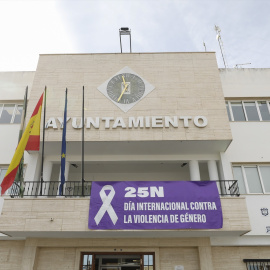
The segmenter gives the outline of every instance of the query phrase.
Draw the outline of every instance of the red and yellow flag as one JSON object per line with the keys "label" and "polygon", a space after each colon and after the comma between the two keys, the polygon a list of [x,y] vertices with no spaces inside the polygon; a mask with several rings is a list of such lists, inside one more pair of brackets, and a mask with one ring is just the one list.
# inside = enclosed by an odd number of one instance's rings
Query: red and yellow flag
{"label": "red and yellow flag", "polygon": [[[42,104],[43,94],[40,99],[41,101],[41,103],[39,102],[32,115],[30,120],[34,117],[35,117],[35,121],[31,130],[31,131],[27,144],[25,148],[26,151],[39,151],[40,147],[40,124],[41,120]],[[40,103],[40,107],[37,106],[39,106],[38,104]]]}
{"label": "red and yellow flag", "polygon": [[35,132],[37,128],[41,128],[35,125],[37,121],[40,125],[41,112],[42,110],[43,94],[42,94],[29,121],[27,125],[19,143],[17,147],[11,162],[4,178],[1,184],[1,195],[3,195],[9,187],[13,184],[19,165],[25,149],[31,135]]}

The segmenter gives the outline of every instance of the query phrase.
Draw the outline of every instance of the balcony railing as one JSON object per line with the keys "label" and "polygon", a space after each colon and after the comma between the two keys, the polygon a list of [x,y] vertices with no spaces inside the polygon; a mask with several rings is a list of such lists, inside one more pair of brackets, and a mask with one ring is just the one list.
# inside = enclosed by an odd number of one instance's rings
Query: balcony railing
{"label": "balcony railing", "polygon": [[243,262],[246,263],[247,270],[269,270],[270,268],[270,259],[244,259]]}
{"label": "balcony railing", "polygon": [[[39,196],[50,197],[56,197],[60,196],[71,197],[81,197],[90,196],[91,190],[91,181],[84,181],[83,183],[80,181],[66,181],[63,187],[63,192],[61,196],[60,192],[60,181],[42,181],[42,185],[40,181],[25,181],[21,187],[18,183],[14,183],[8,191],[8,195],[13,198],[26,197],[35,197]],[[220,196],[239,196],[240,194],[237,180],[220,180],[216,181],[219,191]]]}

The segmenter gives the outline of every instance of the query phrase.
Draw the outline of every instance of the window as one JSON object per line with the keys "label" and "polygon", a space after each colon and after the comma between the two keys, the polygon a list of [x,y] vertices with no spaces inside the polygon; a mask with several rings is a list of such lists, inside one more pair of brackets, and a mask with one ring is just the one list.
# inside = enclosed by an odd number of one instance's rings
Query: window
{"label": "window", "polygon": [[20,124],[23,110],[23,105],[13,104],[0,104],[0,124]]}
{"label": "window", "polygon": [[246,266],[248,270],[270,270],[270,259],[244,259],[243,262],[246,263]]}
{"label": "window", "polygon": [[269,101],[226,101],[226,107],[229,119],[229,121],[270,121],[270,106]]}
{"label": "window", "polygon": [[241,194],[254,193],[270,193],[270,165],[241,165],[237,166],[233,166],[233,172],[235,180],[238,180],[239,189]]}
{"label": "window", "polygon": [[120,253],[122,254],[108,253],[104,254],[98,253],[85,253],[85,252],[81,254],[81,265],[80,270],[94,270],[92,269],[99,270],[154,270],[154,254],[127,253],[126,254]]}
{"label": "window", "polygon": [[[0,168],[0,184],[1,184],[4,178],[7,171],[7,168]],[[9,190],[7,190],[5,194],[9,194]]]}
{"label": "window", "polygon": [[[20,186],[18,182],[15,181],[17,181],[16,178],[12,185],[5,193],[5,195],[16,196],[18,196],[20,191]],[[1,184],[5,176],[8,169],[8,166],[2,166],[4,167],[0,167],[0,184]],[[23,168],[23,178],[24,178],[26,167],[25,165]]]}

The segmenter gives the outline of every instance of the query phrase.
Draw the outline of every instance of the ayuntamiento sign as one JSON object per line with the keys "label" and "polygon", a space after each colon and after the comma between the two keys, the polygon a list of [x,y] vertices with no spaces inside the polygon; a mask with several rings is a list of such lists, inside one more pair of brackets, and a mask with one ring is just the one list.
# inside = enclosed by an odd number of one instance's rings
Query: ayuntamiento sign
{"label": "ayuntamiento sign", "polygon": [[221,204],[217,187],[216,182],[206,181],[172,181],[158,182],[152,181],[148,182],[144,181],[129,182],[93,182],[92,186],[90,202],[89,218],[88,229],[103,230],[132,230],[159,229],[163,230],[172,229],[217,229],[222,228],[223,221]]}

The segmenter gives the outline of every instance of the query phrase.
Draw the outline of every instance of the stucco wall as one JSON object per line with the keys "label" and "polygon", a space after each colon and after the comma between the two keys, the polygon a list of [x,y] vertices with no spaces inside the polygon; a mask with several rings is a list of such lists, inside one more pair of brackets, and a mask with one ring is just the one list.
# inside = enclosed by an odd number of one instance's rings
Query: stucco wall
{"label": "stucco wall", "polygon": [[213,263],[214,269],[219,270],[228,270],[226,269],[235,270],[247,270],[246,265],[243,261],[243,259],[269,259],[270,249],[270,247],[265,247],[251,246],[249,247],[212,247],[212,253]]}
{"label": "stucco wall", "polygon": [[0,269],[5,270],[22,270],[21,265],[24,247],[25,242],[23,241],[0,241]]}
{"label": "stucco wall", "polygon": [[245,68],[241,69],[219,69],[220,77],[225,98],[238,98],[243,97],[247,98],[260,97],[265,97],[269,98],[270,73],[270,69],[254,69]]}
{"label": "stucco wall", "polygon": [[0,72],[0,102],[2,101],[6,101],[19,100],[23,101],[25,93],[26,88],[28,85],[28,95],[30,94],[32,87],[33,80],[35,73],[36,72],[25,72],[21,71],[19,72]]}

